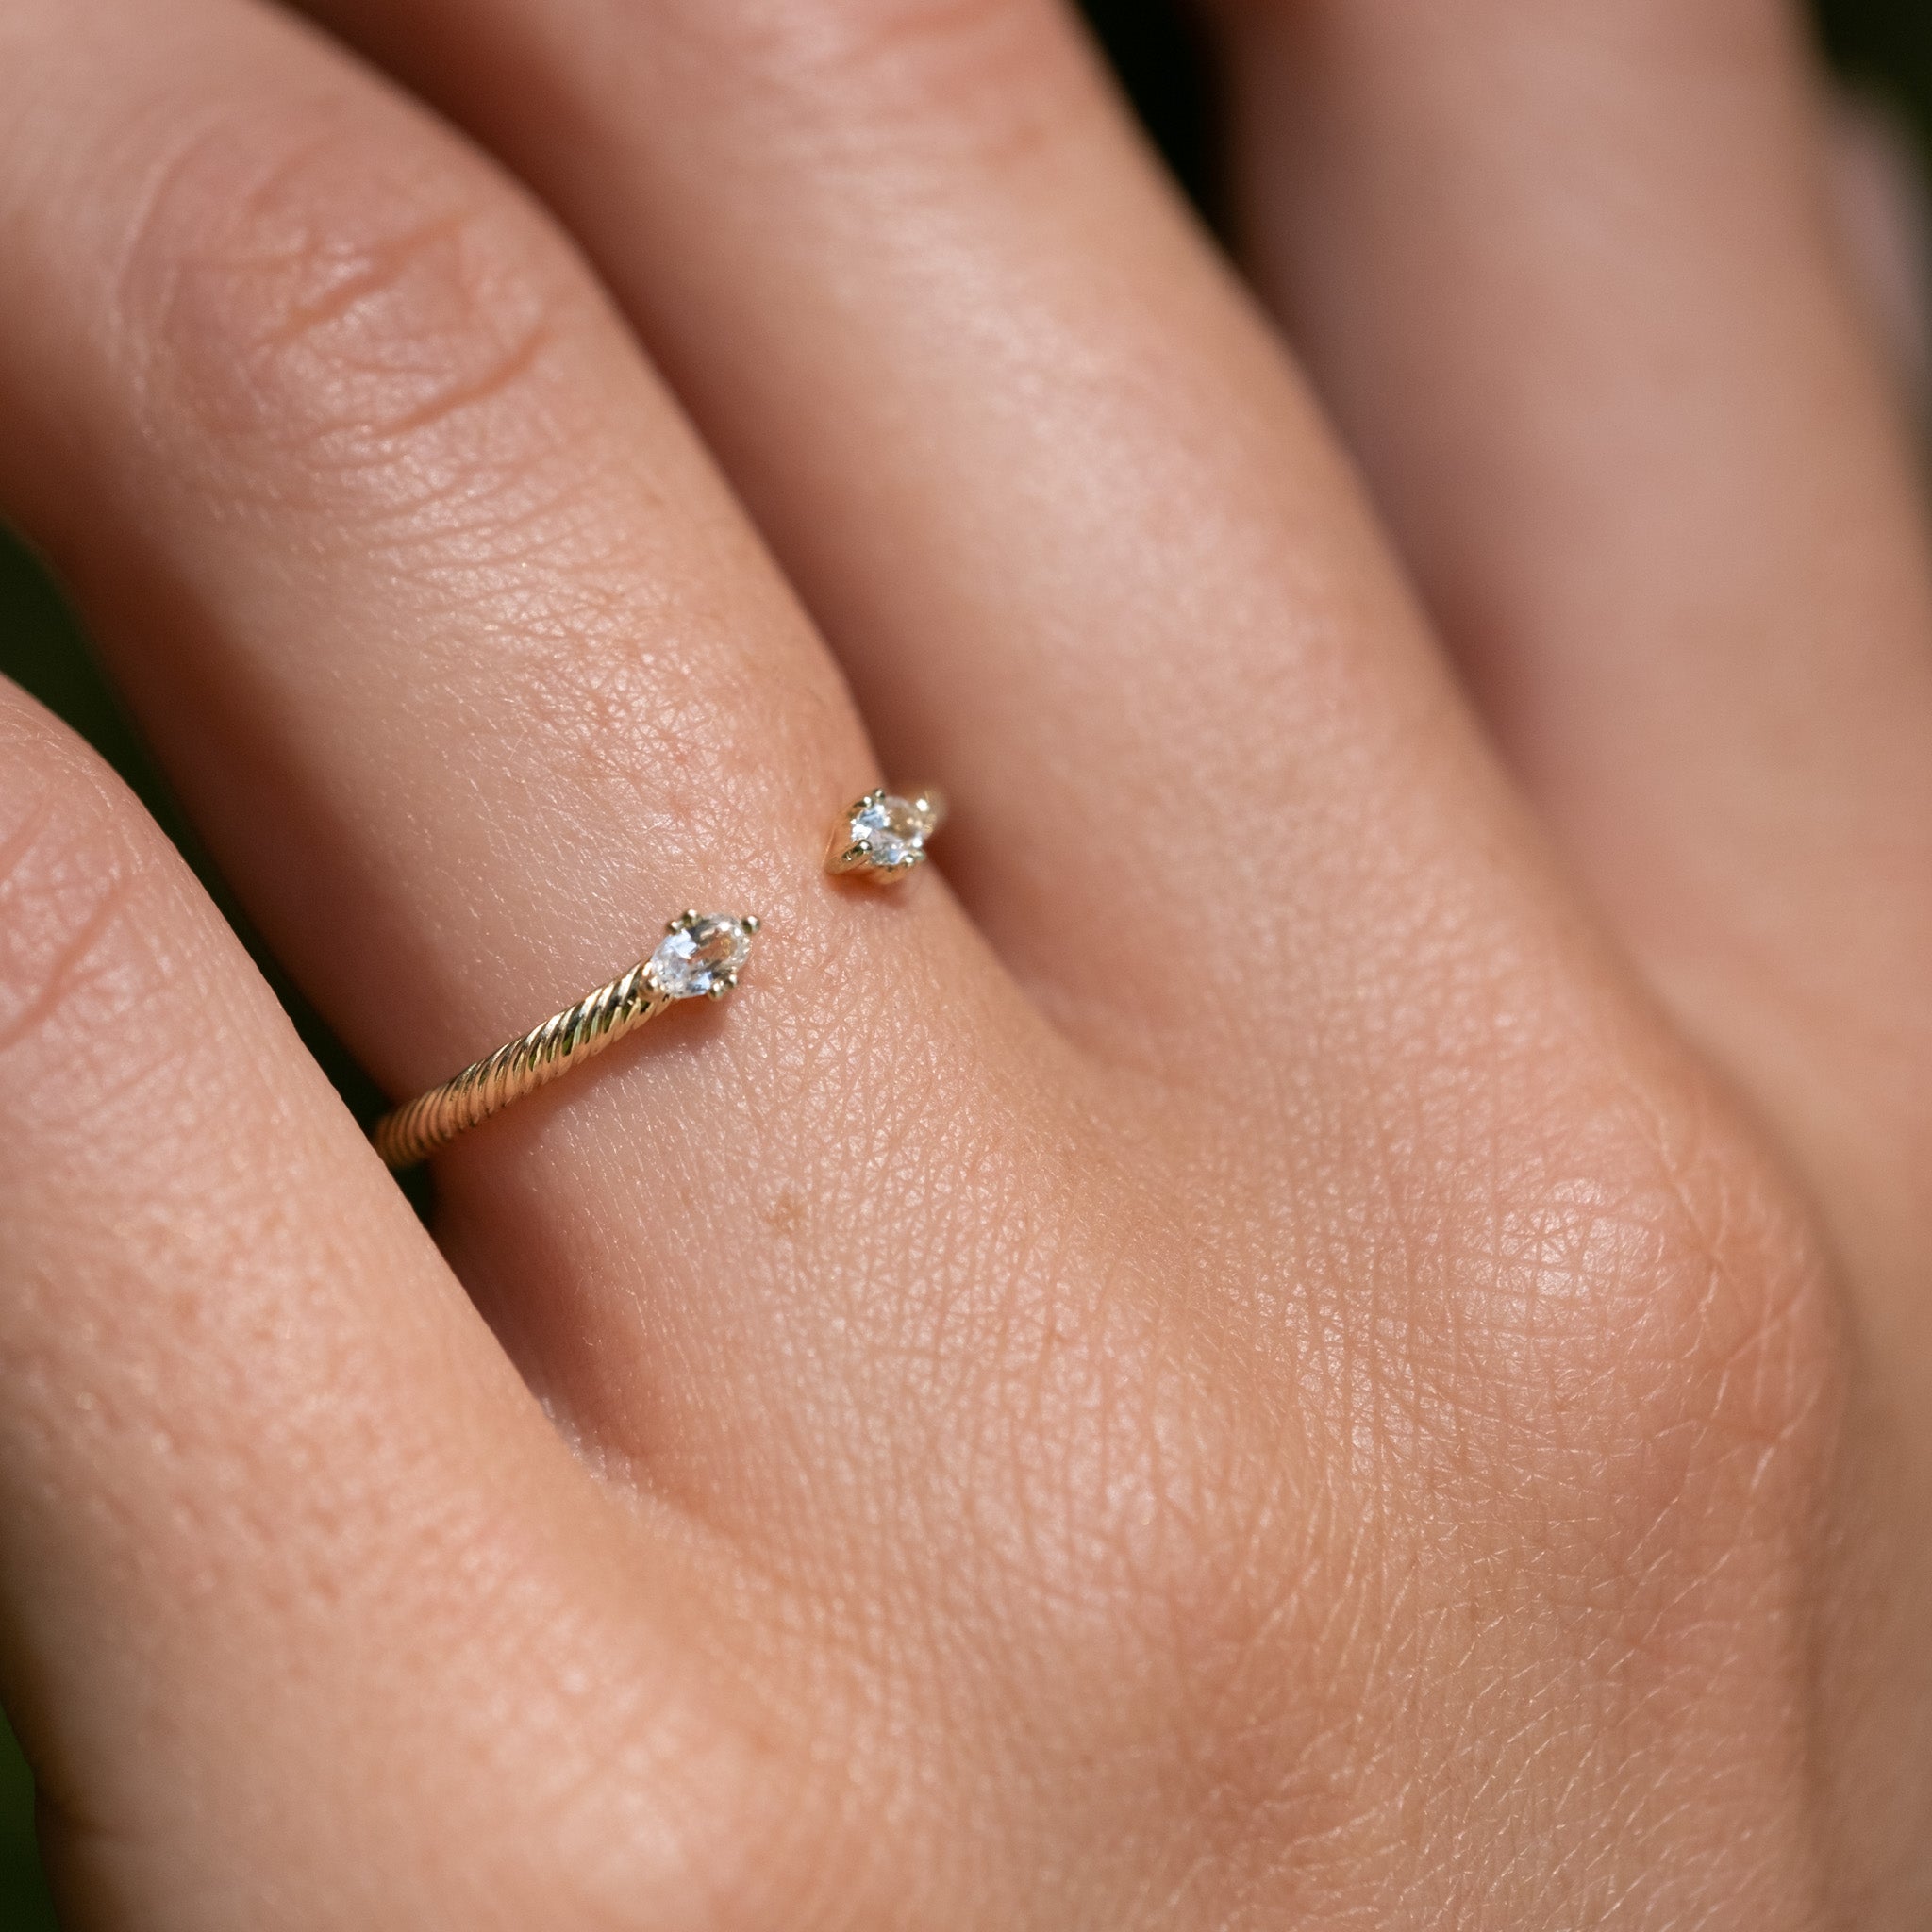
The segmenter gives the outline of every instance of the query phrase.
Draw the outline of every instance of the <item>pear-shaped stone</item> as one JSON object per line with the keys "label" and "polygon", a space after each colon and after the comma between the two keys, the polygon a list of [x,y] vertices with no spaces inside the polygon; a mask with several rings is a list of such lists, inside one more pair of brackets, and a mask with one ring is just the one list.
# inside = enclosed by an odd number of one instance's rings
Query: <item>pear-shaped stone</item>
{"label": "pear-shaped stone", "polygon": [[674,1000],[701,997],[726,991],[735,984],[738,972],[748,958],[754,928],[744,921],[726,915],[709,915],[677,922],[659,943],[650,960],[650,977],[660,993]]}
{"label": "pear-shaped stone", "polygon": [[889,794],[867,797],[850,819],[850,845],[864,854],[866,862],[880,869],[900,870],[918,862],[924,856],[925,841],[934,828],[929,815],[913,801]]}

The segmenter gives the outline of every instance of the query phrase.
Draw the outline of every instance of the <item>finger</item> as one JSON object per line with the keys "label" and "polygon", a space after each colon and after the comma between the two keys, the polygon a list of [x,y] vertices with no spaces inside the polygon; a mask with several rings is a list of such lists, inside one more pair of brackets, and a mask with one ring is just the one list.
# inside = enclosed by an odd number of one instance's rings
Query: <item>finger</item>
{"label": "finger", "polygon": [[1921,995],[1932,928],[1932,587],[1904,414],[1881,373],[1832,235],[1817,90],[1787,11],[1763,0],[1533,9],[1475,0],[1425,12],[1391,3],[1230,8],[1241,175],[1257,271],[1280,302],[1510,755],[1661,988],[1772,1110],[1833,1200],[1841,1237],[1865,1270],[1897,1285],[1888,1321],[1921,1324],[1920,1259],[1931,1241],[1932,1014]]}
{"label": "finger", "polygon": [[[682,907],[762,913],[766,924],[739,1006],[676,1016],[459,1141],[440,1162],[448,1239],[530,1377],[594,1438],[618,1416],[675,1440],[678,1411],[743,1442],[708,1377],[739,1374],[756,1295],[781,1288],[742,1266],[711,1296],[643,1296],[739,1253],[784,1200],[841,1203],[783,1262],[840,1278],[862,1203],[844,1183],[895,1130],[907,1174],[955,1160],[980,1062],[1040,1030],[934,883],[898,903],[832,887],[820,871],[829,815],[875,775],[838,676],[678,418],[564,242],[477,158],[302,28],[268,11],[186,0],[160,8],[36,3],[8,9],[0,89],[7,259],[17,297],[0,315],[0,490],[63,563],[210,843],[275,945],[357,1053],[399,1098],[449,1074],[627,968]],[[947,1106],[927,1106],[941,1063]]]}
{"label": "finger", "polygon": [[76,1923],[190,1928],[501,1923],[505,1898],[524,1899],[549,1833],[619,1822],[587,1779],[580,1819],[491,1768],[532,1744],[532,1716],[583,1671],[612,1693],[573,1710],[586,1751],[608,1750],[659,1693],[667,1724],[702,1693],[695,1665],[678,1690],[663,1681],[682,1613],[652,1625],[664,1576],[684,1568],[659,1518],[617,1513],[563,1449],[211,906],[140,808],[85,750],[9,688],[0,688],[0,1688],[39,1771],[50,1857]]}
{"label": "finger", "polygon": [[328,0],[322,10],[508,154],[591,249],[807,593],[895,765],[937,772],[958,797],[947,863],[1001,948],[1081,1037],[1137,1065],[1240,1078],[1272,1013],[1355,1000],[1370,927],[1396,892],[1390,855],[1436,854],[1446,823],[1490,845],[1513,845],[1440,674],[1340,460],[1289,372],[1141,150],[1064,13],[1037,0],[852,0],[804,8],[658,0],[614,14],[591,3]]}

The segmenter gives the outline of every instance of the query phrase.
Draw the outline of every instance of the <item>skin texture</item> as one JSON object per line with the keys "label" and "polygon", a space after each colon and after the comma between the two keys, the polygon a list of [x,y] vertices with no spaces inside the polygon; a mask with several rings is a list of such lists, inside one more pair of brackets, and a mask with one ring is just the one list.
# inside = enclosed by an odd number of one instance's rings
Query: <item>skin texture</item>
{"label": "skin texture", "polygon": [[[1243,0],[1222,14],[1249,289],[1179,209],[1067,18],[1036,0],[330,0],[308,21],[237,0],[0,0],[0,502],[62,568],[186,803],[275,949],[377,1078],[406,1095],[621,969],[679,907],[759,911],[765,935],[732,1003],[672,1017],[439,1156],[435,1239],[416,1222],[181,864],[91,757],[16,694],[0,697],[0,1688],[43,1783],[46,1846],[75,1925],[205,1932],[562,1925],[606,1928],[1921,1927],[1932,1910],[1932,580],[1878,262],[1910,259],[1866,173],[1848,225],[1809,54],[1772,3]],[[818,871],[830,815],[885,774],[946,785],[945,874],[888,899]]]}

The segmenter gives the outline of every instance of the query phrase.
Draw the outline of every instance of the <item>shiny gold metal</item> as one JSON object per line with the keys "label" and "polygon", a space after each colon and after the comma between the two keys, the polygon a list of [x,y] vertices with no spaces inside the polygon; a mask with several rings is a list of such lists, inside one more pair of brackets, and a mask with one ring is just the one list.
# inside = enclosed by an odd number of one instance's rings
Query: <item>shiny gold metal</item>
{"label": "shiny gold metal", "polygon": [[[385,1163],[396,1170],[413,1166],[472,1126],[610,1046],[683,998],[703,996],[718,1000],[736,987],[741,959],[760,924],[755,916],[709,921],[691,911],[667,924],[665,944],[620,976],[467,1069],[381,1118],[371,1136]],[[705,972],[702,985],[689,992],[667,990],[661,963],[672,940],[713,924],[735,928],[743,936],[729,961]]]}
{"label": "shiny gold metal", "polygon": [[949,808],[944,794],[934,786],[905,794],[894,794],[880,787],[854,802],[841,815],[831,835],[826,853],[825,870],[833,874],[860,874],[873,883],[890,883],[904,878],[927,859],[926,843],[944,822]]}

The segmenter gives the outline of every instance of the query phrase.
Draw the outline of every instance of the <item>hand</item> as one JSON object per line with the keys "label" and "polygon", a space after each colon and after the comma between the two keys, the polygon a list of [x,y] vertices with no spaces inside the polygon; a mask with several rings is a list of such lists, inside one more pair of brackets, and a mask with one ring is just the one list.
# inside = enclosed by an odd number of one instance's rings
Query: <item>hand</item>
{"label": "hand", "polygon": [[[1068,19],[1033,0],[325,0],[323,32],[242,0],[6,0],[0,17],[0,499],[71,581],[189,808],[277,952],[386,1088],[408,1095],[625,967],[679,907],[758,910],[765,932],[733,1003],[674,1015],[440,1155],[432,1242],[185,869],[90,755],[15,694],[0,716],[0,1684],[44,1788],[47,1850],[75,1924],[164,1932],[483,1928],[1917,1928],[1932,1914],[1932,589],[1907,430],[1828,220],[1815,77],[1774,0],[1580,7],[1252,0],[1224,16],[1249,258],[1294,358],[1157,178]],[[830,817],[882,776],[946,785],[945,875],[886,897],[821,872]]]}

